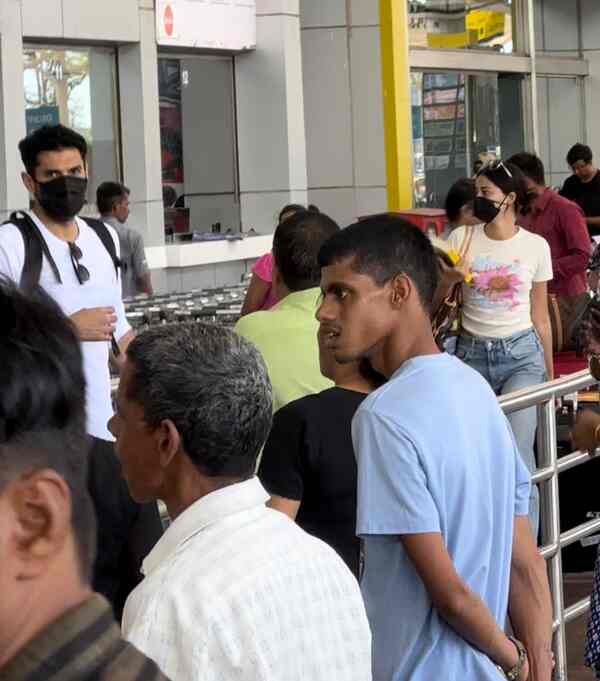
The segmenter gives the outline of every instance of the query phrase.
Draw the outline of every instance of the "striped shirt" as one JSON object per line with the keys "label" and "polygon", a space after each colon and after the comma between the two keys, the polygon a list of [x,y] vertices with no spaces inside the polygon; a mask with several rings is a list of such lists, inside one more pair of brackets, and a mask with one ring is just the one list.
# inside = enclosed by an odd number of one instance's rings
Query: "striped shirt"
{"label": "striped shirt", "polygon": [[101,595],[94,594],[81,605],[67,612],[47,627],[24,647],[0,671],[1,681],[93,681],[168,681],[153,662],[121,638],[119,628],[115,623],[111,607]]}

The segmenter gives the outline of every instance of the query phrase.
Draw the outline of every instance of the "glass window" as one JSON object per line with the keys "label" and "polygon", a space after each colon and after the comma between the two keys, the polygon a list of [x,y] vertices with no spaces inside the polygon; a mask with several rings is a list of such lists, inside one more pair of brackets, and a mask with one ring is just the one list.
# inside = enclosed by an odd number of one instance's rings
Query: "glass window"
{"label": "glass window", "polygon": [[233,63],[231,57],[191,56],[172,58],[159,58],[158,66],[163,192],[165,208],[165,228],[169,236],[172,232],[221,233],[240,230],[240,209],[237,188],[237,162],[235,126],[233,78]]}
{"label": "glass window", "polygon": [[443,207],[447,191],[457,179],[473,175],[475,162],[510,156],[524,149],[524,141],[521,100],[522,77],[511,74],[469,74],[462,72],[412,72],[411,78],[414,166],[414,198],[416,207]]}
{"label": "glass window", "polygon": [[505,53],[513,52],[513,9],[514,3],[510,0],[499,0],[484,2],[480,0],[406,0],[408,4],[410,47],[458,49],[490,48]]}
{"label": "glass window", "polygon": [[88,160],[89,180],[88,199],[91,208],[95,201],[95,192],[98,185],[103,181],[120,179],[119,166],[115,63],[114,50],[103,48],[71,47],[67,48],[33,46],[24,48],[24,81],[27,134],[44,125],[62,124],[74,129],[85,137],[89,145]]}

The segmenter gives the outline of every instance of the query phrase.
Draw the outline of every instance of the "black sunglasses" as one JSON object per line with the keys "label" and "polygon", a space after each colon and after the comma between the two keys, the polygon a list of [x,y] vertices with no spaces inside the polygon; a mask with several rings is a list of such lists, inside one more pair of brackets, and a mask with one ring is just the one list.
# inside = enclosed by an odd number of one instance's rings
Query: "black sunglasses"
{"label": "black sunglasses", "polygon": [[82,285],[90,280],[90,272],[86,267],[79,262],[83,256],[81,249],[77,246],[75,242],[68,242],[71,260],[75,273],[80,284]]}

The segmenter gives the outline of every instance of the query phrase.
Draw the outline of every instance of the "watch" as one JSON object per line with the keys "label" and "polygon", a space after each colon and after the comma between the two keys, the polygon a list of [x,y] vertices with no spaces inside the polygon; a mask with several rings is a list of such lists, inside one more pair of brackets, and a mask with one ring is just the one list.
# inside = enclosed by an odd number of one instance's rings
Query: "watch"
{"label": "watch", "polygon": [[516,681],[518,680],[527,658],[527,653],[525,648],[521,642],[512,636],[508,636],[508,638],[515,646],[518,652],[518,660],[515,666],[508,670],[503,670],[506,678],[510,681]]}

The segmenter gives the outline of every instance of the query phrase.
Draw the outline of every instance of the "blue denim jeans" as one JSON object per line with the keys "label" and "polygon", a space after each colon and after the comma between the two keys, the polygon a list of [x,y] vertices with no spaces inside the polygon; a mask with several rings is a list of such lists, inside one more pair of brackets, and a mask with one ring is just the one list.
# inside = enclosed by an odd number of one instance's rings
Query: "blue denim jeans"
{"label": "blue denim jeans", "polygon": [[[456,356],[481,374],[488,382],[498,396],[544,382],[546,375],[543,347],[533,328],[502,339],[476,337],[464,334],[458,339]],[[536,408],[532,407],[508,415],[517,446],[524,462],[532,474],[536,468],[534,448],[537,420]],[[539,493],[537,485],[532,485],[530,500],[529,517],[536,540],[539,527]]]}

